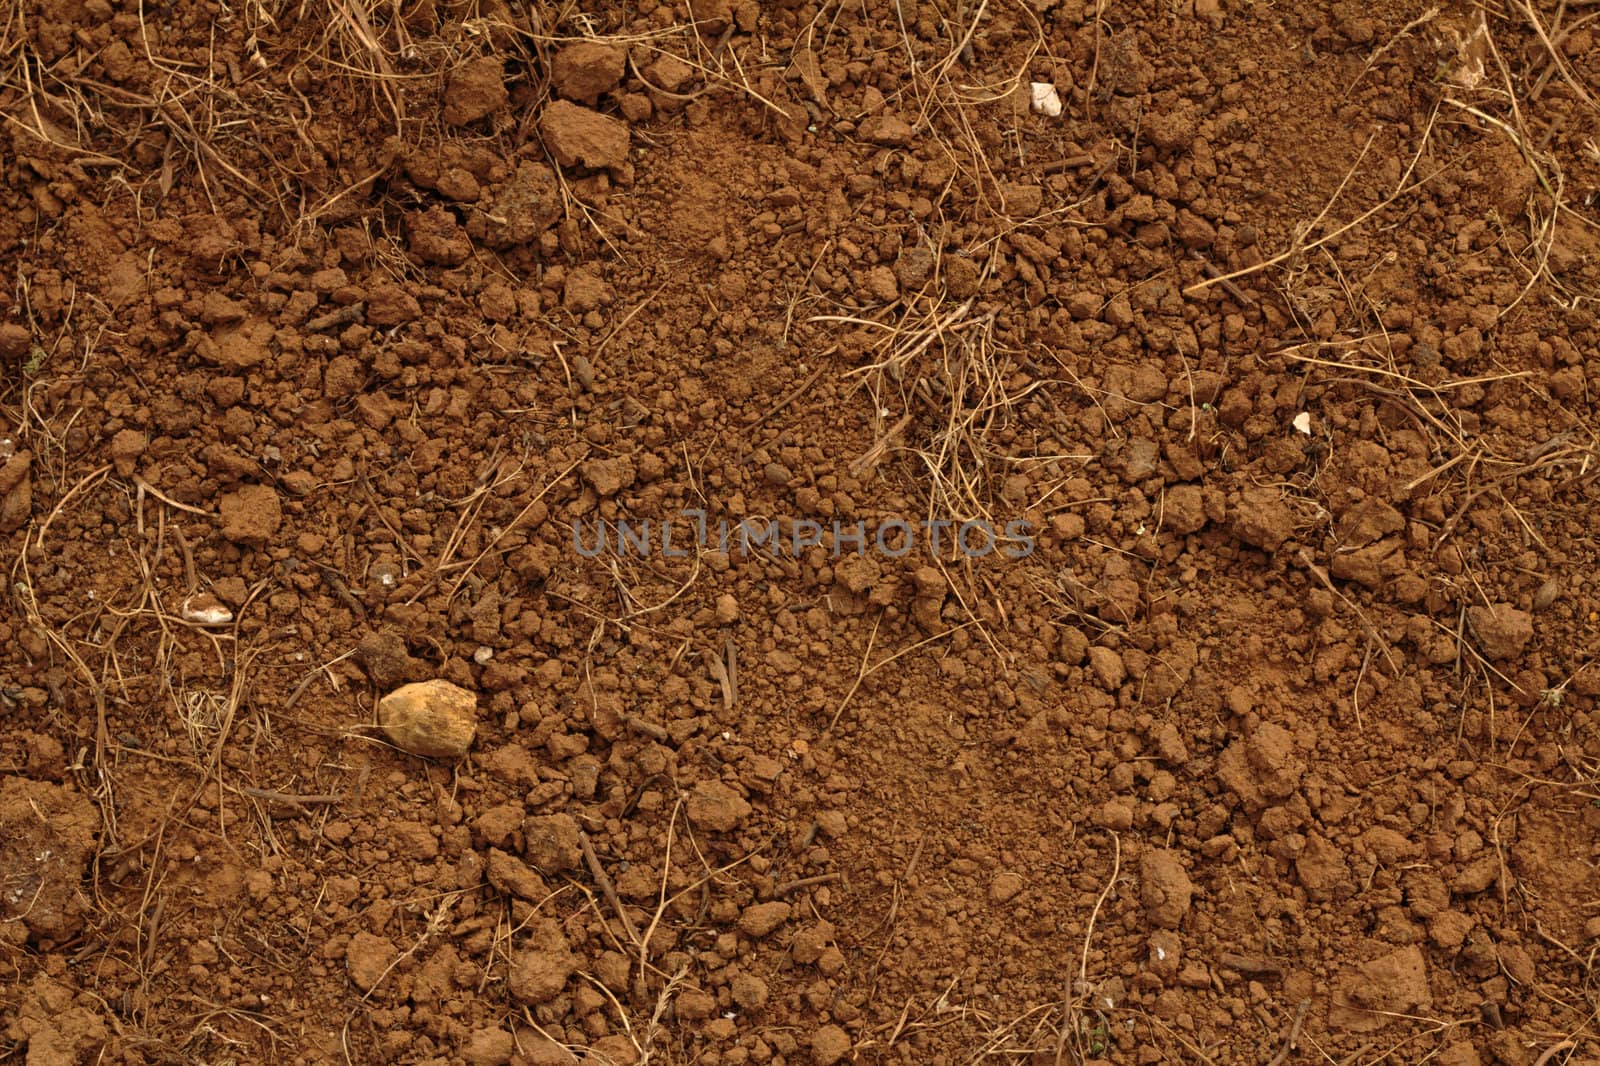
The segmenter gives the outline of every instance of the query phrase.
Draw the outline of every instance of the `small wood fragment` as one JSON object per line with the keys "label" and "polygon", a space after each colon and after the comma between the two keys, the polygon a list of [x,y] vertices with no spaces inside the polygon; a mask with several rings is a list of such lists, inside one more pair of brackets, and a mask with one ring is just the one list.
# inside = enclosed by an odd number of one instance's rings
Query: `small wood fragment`
{"label": "small wood fragment", "polygon": [[600,862],[597,854],[586,832],[580,829],[579,838],[586,864],[601,893],[618,916],[631,941],[638,946],[643,944],[636,927],[624,908],[613,884]]}
{"label": "small wood fragment", "polygon": [[1230,953],[1223,953],[1220,958],[1221,965],[1246,976],[1256,977],[1261,976],[1279,976],[1282,972],[1282,965],[1271,958],[1261,955]]}
{"label": "small wood fragment", "polygon": [[356,302],[309,320],[306,324],[306,329],[315,332],[319,332],[342,326],[364,322],[365,302]]}

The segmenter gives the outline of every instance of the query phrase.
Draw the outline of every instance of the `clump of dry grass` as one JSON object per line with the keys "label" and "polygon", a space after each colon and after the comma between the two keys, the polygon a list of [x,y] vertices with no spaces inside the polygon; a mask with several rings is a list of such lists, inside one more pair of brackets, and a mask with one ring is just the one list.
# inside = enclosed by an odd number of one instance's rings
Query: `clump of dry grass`
{"label": "clump of dry grass", "polygon": [[[190,815],[203,789],[216,782],[218,798],[228,792],[226,752],[247,720],[260,740],[271,728],[246,702],[259,651],[238,627],[195,625],[176,610],[177,589],[194,590],[198,578],[187,540],[171,515],[181,513],[138,486],[122,485],[101,467],[61,492],[53,507],[27,527],[21,549],[10,563],[10,585],[23,624],[44,640],[51,660],[68,668],[53,705],[80,784],[99,809],[100,828],[89,868],[94,933],[79,958],[101,951],[119,959],[138,979],[138,1001],[147,1005],[124,1015],[127,1044],[166,1057],[217,1053],[249,1044],[236,1033],[249,1030],[275,1047],[284,1035],[270,1019],[190,996],[157,1008],[149,995],[159,962],[178,930],[169,915],[164,848],[194,822]],[[121,506],[132,518],[116,553],[126,564],[111,580],[57,587],[62,570],[101,574],[106,568],[69,534],[82,516],[115,513]],[[130,816],[125,776],[129,760],[155,760],[174,767],[181,785],[159,809]],[[140,868],[147,871],[133,907],[112,885]],[[185,678],[183,663],[203,665],[214,658],[216,669]],[[86,721],[68,713],[80,705],[90,712]],[[182,738],[175,748],[163,743],[169,737]]]}
{"label": "clump of dry grass", "polygon": [[1033,31],[1021,57],[991,79],[968,82],[957,78],[958,67],[971,66],[976,57],[972,45],[986,19],[992,16],[990,0],[981,0],[972,11],[938,9],[935,16],[941,24],[941,39],[951,42],[941,55],[926,64],[918,57],[922,50],[913,39],[899,5],[895,6],[897,24],[910,74],[896,96],[913,106],[901,109],[914,114],[913,128],[923,133],[954,165],[972,199],[961,215],[989,218],[1014,225],[998,193],[1001,184],[992,164],[994,153],[986,149],[972,120],[975,112],[997,105],[1009,108],[1013,100],[1027,91],[1030,67],[1040,54],[1050,54],[1046,36],[1034,12],[1025,4],[1016,4],[1011,13]]}
{"label": "clump of dry grass", "polygon": [[[905,117],[924,149],[917,154],[943,157],[953,172],[936,194],[935,213],[922,242],[934,258],[928,282],[881,312],[818,314],[808,321],[852,329],[865,336],[866,356],[848,376],[858,381],[871,406],[867,417],[873,442],[850,468],[858,476],[897,454],[915,458],[924,519],[996,523],[998,479],[1042,457],[1016,455],[995,441],[1029,396],[1051,383],[1010,341],[997,322],[996,303],[983,296],[1001,259],[1000,241],[1025,227],[1060,221],[1073,205],[1049,206],[1023,218],[1007,200],[991,142],[998,127],[1005,153],[1024,163],[1026,139],[1019,125],[1034,63],[1051,52],[1043,28],[1029,5],[982,1],[968,9],[922,9],[920,26],[911,26],[898,6],[894,17],[908,72],[901,85],[886,95],[885,107]],[[790,69],[798,70],[821,107],[829,103],[817,70],[837,38],[846,7],[825,2],[797,36]],[[965,235],[974,295],[951,296],[945,282],[947,247],[957,230]],[[986,71],[978,52],[998,47],[1005,53]],[[925,40],[928,18],[937,24],[936,40]]]}
{"label": "clump of dry grass", "polygon": [[[869,349],[870,362],[849,372],[862,386],[871,402],[874,445],[851,465],[853,474],[875,467],[889,454],[900,451],[915,455],[928,479],[925,518],[993,522],[993,479],[1008,457],[990,442],[991,433],[1010,418],[1019,402],[1041,386],[1037,381],[1015,389],[1007,381],[1016,368],[996,342],[993,312],[975,313],[976,301],[970,298],[952,307],[933,302],[924,307],[909,306],[891,322],[853,315],[818,315],[810,320],[860,327],[876,336]],[[917,443],[909,443],[908,434],[913,424],[926,424],[926,432]]]}

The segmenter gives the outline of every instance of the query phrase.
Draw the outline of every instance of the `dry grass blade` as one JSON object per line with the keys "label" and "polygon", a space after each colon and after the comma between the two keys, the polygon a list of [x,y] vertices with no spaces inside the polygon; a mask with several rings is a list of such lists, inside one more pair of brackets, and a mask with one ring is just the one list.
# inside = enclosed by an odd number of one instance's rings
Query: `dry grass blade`
{"label": "dry grass blade", "polygon": [[974,314],[975,303],[970,298],[950,309],[908,310],[898,321],[887,323],[857,316],[818,315],[808,321],[846,324],[876,331],[875,360],[848,373],[861,379],[873,405],[874,446],[851,465],[855,472],[875,466],[885,453],[902,449],[896,442],[908,426],[924,419],[929,427],[924,445],[909,449],[919,457],[930,482],[924,513],[927,520],[948,519],[958,523],[981,520],[994,524],[990,500],[993,470],[1006,457],[987,443],[991,434],[1008,420],[1016,404],[1041,386],[1037,381],[1015,391],[1007,387],[1007,366],[996,343],[993,313]]}
{"label": "dry grass blade", "polygon": [[[1460,416],[1445,394],[1483,385],[1532,377],[1532,372],[1526,371],[1484,375],[1429,384],[1401,371],[1390,354],[1386,366],[1355,362],[1355,356],[1376,354],[1365,344],[1372,338],[1363,338],[1346,345],[1353,357],[1336,360],[1305,354],[1304,347],[1316,349],[1317,345],[1297,346],[1274,353],[1309,367],[1343,372],[1337,377],[1315,379],[1329,386],[1355,385],[1368,392],[1394,401],[1415,418],[1425,434],[1441,434],[1449,446],[1434,444],[1435,453],[1453,455],[1447,462],[1415,480],[1408,489],[1432,479],[1451,467],[1473,456],[1481,461],[1510,466],[1523,465],[1520,458],[1498,454],[1480,436],[1469,433],[1462,424]],[[1388,383],[1379,386],[1374,379]]]}
{"label": "dry grass blade", "polygon": [[1435,126],[1438,110],[1436,106],[1431,112],[1413,155],[1401,176],[1395,191],[1347,222],[1310,239],[1337,202],[1356,173],[1376,137],[1376,132],[1371,136],[1331,197],[1311,222],[1299,228],[1298,234],[1287,249],[1260,263],[1199,281],[1183,289],[1186,295],[1198,294],[1213,286],[1229,283],[1270,269],[1316,249],[1338,238],[1394,204],[1401,198],[1428,183],[1435,175],[1426,175],[1412,182],[1411,177],[1424,154]]}
{"label": "dry grass blade", "polygon": [[[1114,847],[1112,872],[1093,907],[1086,926],[1076,988],[1085,995],[1088,990],[1088,962],[1095,926],[1104,903],[1114,889],[1120,874],[1121,848],[1120,835],[1111,832]],[[1070,986],[1062,1003],[1062,1022],[1057,1034],[1054,1058],[1055,1066],[1060,1066],[1065,1061],[1069,1034],[1074,1041],[1080,1037],[1078,1021],[1078,997]],[[1081,1062],[1086,1056],[1082,1047],[1074,1047],[1074,1059]]]}
{"label": "dry grass blade", "polygon": [[395,72],[379,39],[368,13],[357,0],[329,0],[338,17],[337,24],[353,38],[360,52],[368,57],[373,65],[374,77],[389,104],[397,130],[403,126],[406,116],[403,99],[394,87]]}
{"label": "dry grass blade", "polygon": [[871,650],[877,633],[876,621],[868,643],[858,674],[830,720],[827,731],[831,732],[837,724],[863,681],[881,668],[918,649],[942,639],[962,629],[978,624],[977,619],[970,619],[949,629],[919,641],[874,663],[870,663]]}
{"label": "dry grass blade", "polygon": [[1441,9],[1437,6],[1431,6],[1405,25],[1369,56],[1361,71],[1345,90],[1341,98],[1346,100],[1352,91],[1358,86],[1378,60],[1414,31],[1426,25],[1439,15]]}

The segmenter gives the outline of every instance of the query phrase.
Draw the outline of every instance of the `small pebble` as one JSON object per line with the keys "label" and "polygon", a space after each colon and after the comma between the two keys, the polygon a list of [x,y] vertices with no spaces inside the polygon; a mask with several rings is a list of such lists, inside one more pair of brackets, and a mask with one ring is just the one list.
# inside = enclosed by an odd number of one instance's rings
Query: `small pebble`
{"label": "small pebble", "polygon": [[208,592],[200,592],[185,600],[181,608],[181,615],[184,620],[202,626],[221,626],[233,621],[234,615],[216,596]]}
{"label": "small pebble", "polygon": [[1534,610],[1541,611],[1550,607],[1560,597],[1561,587],[1559,579],[1555,578],[1550,578],[1543,583],[1535,594],[1533,601]]}
{"label": "small pebble", "polygon": [[459,758],[465,755],[474,740],[477,720],[477,702],[474,694],[447,681],[436,679],[402,686],[380,700],[378,711],[379,723],[395,745],[412,754],[436,758]]}

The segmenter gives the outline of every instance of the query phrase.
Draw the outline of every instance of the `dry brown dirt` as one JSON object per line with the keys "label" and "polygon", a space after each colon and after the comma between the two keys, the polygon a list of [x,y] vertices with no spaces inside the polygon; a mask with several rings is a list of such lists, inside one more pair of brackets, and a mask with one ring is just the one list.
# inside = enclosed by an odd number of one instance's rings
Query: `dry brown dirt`
{"label": "dry brown dirt", "polygon": [[[5,0],[0,12],[0,829],[0,1063],[830,1064],[835,1063],[1599,1063],[1600,827],[1600,11],[1580,0],[1499,4],[840,0],[638,2]],[[834,532],[928,519],[1031,531],[980,557],[896,534],[864,554]],[[779,539],[746,550],[717,531],[744,522]],[[651,525],[647,554],[593,536]],[[1031,108],[1033,82],[1055,87],[1060,116]]]}

